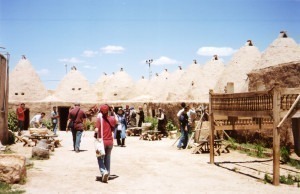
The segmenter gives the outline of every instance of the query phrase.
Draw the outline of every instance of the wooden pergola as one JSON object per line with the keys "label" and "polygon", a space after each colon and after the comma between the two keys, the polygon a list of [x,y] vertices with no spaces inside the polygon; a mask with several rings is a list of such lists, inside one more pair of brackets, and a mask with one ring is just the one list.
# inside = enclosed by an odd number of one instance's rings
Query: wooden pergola
{"label": "wooden pergola", "polygon": [[[299,100],[300,94],[300,88],[281,88],[276,84],[270,91],[262,91],[242,93],[221,94],[213,93],[213,89],[209,91],[209,97],[210,129],[210,145],[214,145],[214,134],[215,130],[241,130],[245,129],[250,130],[269,129],[273,130],[273,185],[279,185],[280,172],[279,168],[280,162],[280,119],[286,117],[291,108],[295,108],[294,102]],[[214,164],[214,146],[210,146],[210,163]],[[218,116],[227,116],[227,119],[219,120],[214,120]],[[257,119],[243,119],[238,117],[251,117]]]}

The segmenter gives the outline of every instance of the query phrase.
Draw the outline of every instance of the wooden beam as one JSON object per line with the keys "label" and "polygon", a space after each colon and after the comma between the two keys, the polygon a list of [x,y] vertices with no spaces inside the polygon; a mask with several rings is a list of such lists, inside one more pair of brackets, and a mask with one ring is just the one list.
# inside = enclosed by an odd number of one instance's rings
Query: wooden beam
{"label": "wooden beam", "polygon": [[280,89],[281,93],[282,94],[299,94],[300,92],[300,88],[282,88]]}
{"label": "wooden beam", "polygon": [[[234,128],[234,130],[260,130],[260,126],[258,125],[235,125]],[[231,125],[225,125],[221,126],[214,126],[215,130],[233,130],[233,126]],[[271,130],[272,128],[273,130],[273,124],[269,124],[265,125],[262,125],[262,130],[267,129]]]}
{"label": "wooden beam", "polygon": [[212,95],[212,99],[219,98],[238,98],[242,97],[240,98],[251,97],[255,97],[259,95],[268,95],[271,93],[268,91],[254,91],[256,92],[252,92],[238,93],[234,93],[230,94],[224,93],[226,94],[222,93],[213,93]]}
{"label": "wooden beam", "polygon": [[268,117],[272,116],[272,111],[233,111],[217,110],[213,110],[214,114],[217,115],[235,116],[242,117]]}

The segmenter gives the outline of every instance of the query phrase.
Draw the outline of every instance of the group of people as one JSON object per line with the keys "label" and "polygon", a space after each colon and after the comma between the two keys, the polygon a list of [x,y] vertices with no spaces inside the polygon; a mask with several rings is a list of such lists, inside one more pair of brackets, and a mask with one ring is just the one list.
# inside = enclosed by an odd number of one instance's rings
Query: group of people
{"label": "group of people", "polygon": [[188,137],[189,131],[191,131],[194,126],[193,127],[195,116],[196,118],[196,111],[191,107],[187,105],[185,104],[187,103],[182,102],[181,105],[182,109],[178,111],[177,116],[179,120],[180,127],[180,131],[181,135],[177,146],[178,149],[184,149],[187,147],[188,141]]}
{"label": "group of people", "polygon": [[[136,123],[138,127],[141,127],[143,122],[145,122],[145,117],[144,112],[142,106],[139,106],[138,111],[135,110],[134,107],[130,107],[129,109],[129,105],[126,105],[124,111],[126,119],[127,125],[130,126],[136,126]],[[139,115],[139,118],[137,123],[137,119],[136,116]]]}
{"label": "group of people", "polygon": [[[21,103],[17,109],[16,108],[16,112],[18,123],[18,134],[20,135],[23,130],[24,130],[25,114],[25,113],[27,109],[25,106],[25,103]],[[30,121],[30,126],[34,128],[37,128],[44,127],[43,120],[46,114],[45,112],[41,112],[33,116],[33,117]],[[57,130],[58,126],[57,125],[59,116],[57,111],[57,107],[55,105],[51,113],[51,118],[52,128],[55,135],[56,135]]]}
{"label": "group of people", "polygon": [[[122,107],[118,108],[115,114],[114,108],[106,104],[100,106],[100,110],[97,116],[95,132],[95,138],[102,138],[104,143],[105,151],[105,155],[98,157],[97,158],[99,169],[102,176],[102,182],[107,182],[110,174],[110,166],[111,154],[115,138],[118,146],[125,147],[126,131],[127,127],[134,118],[139,115],[138,125],[140,128],[145,118],[142,106],[137,113],[127,105],[124,109]],[[84,111],[80,107],[80,103],[75,103],[69,112],[67,126],[71,123],[73,123],[71,128],[67,127],[66,131],[72,130],[73,144],[73,148],[76,153],[80,153],[80,147],[81,139],[84,129],[84,123],[87,117]],[[178,149],[186,148],[188,141],[188,133],[191,128],[191,117],[196,112],[184,103],[180,103],[182,108],[177,114],[178,119],[179,119],[181,135],[178,145],[177,144]],[[25,104],[21,103],[17,110],[18,124],[20,130],[24,130],[25,110],[26,112]],[[158,120],[158,130],[165,134],[167,134],[165,129],[166,117],[163,110],[159,107],[159,112],[156,116]],[[51,119],[53,126],[53,130],[56,135],[57,125],[59,116],[57,112],[57,107],[54,106],[51,115]],[[42,112],[31,119],[30,124],[35,127],[39,127],[43,118],[45,117],[45,113]]]}
{"label": "group of people", "polygon": [[[102,176],[102,182],[107,182],[108,180],[110,169],[111,152],[113,148],[115,138],[118,146],[125,147],[126,131],[129,120],[130,111],[126,110],[128,109],[130,110],[128,106],[124,109],[121,107],[117,109],[115,114],[114,108],[106,104],[100,106],[100,110],[96,118],[96,125],[94,137],[97,138],[102,138],[103,140],[105,150],[105,154],[97,158],[99,169]],[[80,109],[80,103],[75,103],[74,108],[69,111],[68,122],[67,127],[71,121],[75,124],[72,129],[67,128],[66,131],[72,130],[73,144],[73,148],[76,153],[80,153],[80,149],[81,137],[84,129],[83,127],[86,117],[83,110]],[[138,114],[144,114],[139,112]]]}

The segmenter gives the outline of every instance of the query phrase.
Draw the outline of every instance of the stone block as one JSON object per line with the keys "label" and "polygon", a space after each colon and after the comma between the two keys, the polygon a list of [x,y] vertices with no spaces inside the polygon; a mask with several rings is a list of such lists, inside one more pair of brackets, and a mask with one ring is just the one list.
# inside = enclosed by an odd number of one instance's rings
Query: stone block
{"label": "stone block", "polygon": [[1,182],[5,182],[11,184],[17,183],[19,182],[26,177],[26,159],[24,156],[12,154],[0,154],[0,180]]}

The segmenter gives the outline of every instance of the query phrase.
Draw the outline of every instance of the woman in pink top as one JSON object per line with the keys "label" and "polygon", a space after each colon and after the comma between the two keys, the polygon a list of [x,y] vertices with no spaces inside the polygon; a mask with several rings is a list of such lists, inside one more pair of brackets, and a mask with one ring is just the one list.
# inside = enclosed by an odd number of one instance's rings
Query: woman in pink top
{"label": "woman in pink top", "polygon": [[101,122],[103,125],[103,136],[105,151],[105,155],[103,156],[97,157],[99,167],[101,175],[102,175],[102,182],[106,182],[108,181],[108,177],[110,173],[110,165],[111,153],[113,146],[113,137],[112,133],[117,122],[114,116],[109,116],[108,114],[109,110],[109,106],[107,105],[101,105],[100,110],[100,112],[97,118],[96,124],[96,128],[97,130],[95,136],[96,138],[98,134],[98,136],[101,137]]}

